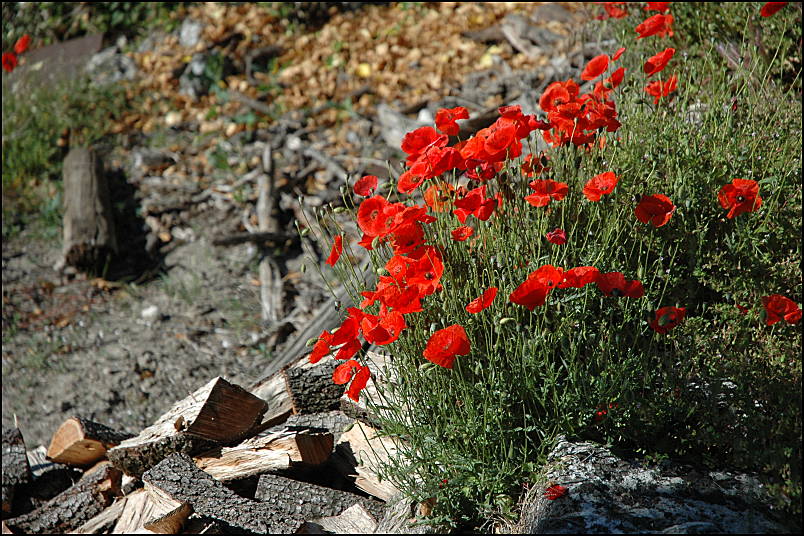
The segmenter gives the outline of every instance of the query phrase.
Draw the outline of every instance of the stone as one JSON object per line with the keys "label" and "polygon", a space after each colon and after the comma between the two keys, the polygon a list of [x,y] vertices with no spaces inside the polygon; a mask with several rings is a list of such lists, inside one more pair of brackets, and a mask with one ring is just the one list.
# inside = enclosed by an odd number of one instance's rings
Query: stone
{"label": "stone", "polygon": [[203,28],[203,24],[192,19],[185,19],[182,24],[179,33],[180,45],[184,47],[191,48],[195,47],[199,42]]}
{"label": "stone", "polygon": [[669,460],[659,465],[649,465],[642,461],[621,459],[603,446],[586,442],[571,442],[561,437],[548,459],[547,481],[567,487],[568,493],[551,501],[544,497],[545,486],[533,487],[526,496],[518,532],[570,534],[582,533],[774,533],[791,531],[766,506],[769,502],[767,493],[757,479],[749,475],[725,471],[703,471]]}
{"label": "stone", "polygon": [[117,83],[123,80],[132,80],[136,76],[137,70],[136,66],[133,60],[126,55],[119,52],[117,46],[111,46],[92,56],[86,65],[85,69],[94,84],[98,86],[105,86]]}

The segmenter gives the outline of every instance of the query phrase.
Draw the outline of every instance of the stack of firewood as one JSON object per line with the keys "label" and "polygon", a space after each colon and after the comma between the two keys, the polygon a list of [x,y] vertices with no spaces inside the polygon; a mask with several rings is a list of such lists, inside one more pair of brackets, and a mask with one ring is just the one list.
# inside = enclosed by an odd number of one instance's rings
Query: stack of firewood
{"label": "stack of firewood", "polygon": [[[426,530],[414,517],[418,511],[391,483],[378,478],[378,464],[398,447],[389,437],[381,437],[365,407],[343,397],[342,387],[332,384],[333,361],[311,365],[305,357],[246,389],[217,377],[174,405],[165,415],[135,436],[77,416],[67,419],[54,434],[49,447],[27,450],[19,429],[4,429],[2,467],[3,533],[162,533],[403,533]],[[376,363],[384,362],[381,356],[374,355]]]}

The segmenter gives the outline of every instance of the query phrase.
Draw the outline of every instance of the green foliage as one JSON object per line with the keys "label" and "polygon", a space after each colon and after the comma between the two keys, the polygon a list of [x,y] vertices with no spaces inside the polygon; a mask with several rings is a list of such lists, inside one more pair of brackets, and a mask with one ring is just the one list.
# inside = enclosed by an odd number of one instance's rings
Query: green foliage
{"label": "green foliage", "polygon": [[[393,379],[369,405],[381,417],[384,433],[404,440],[401,458],[392,459],[384,474],[417,500],[437,498],[433,520],[453,527],[476,528],[491,516],[509,517],[524,483],[537,482],[540,468],[557,435],[592,439],[650,455],[652,460],[670,456],[708,467],[730,467],[760,473],[773,491],[775,503],[795,520],[801,513],[801,325],[764,325],[761,298],[778,292],[801,304],[801,221],[802,199],[800,70],[788,76],[797,35],[800,43],[800,11],[783,11],[770,20],[758,18],[758,4],[710,7],[693,15],[687,5],[675,11],[677,38],[634,40],[633,26],[642,20],[611,21],[628,50],[621,60],[629,75],[614,97],[623,126],[600,147],[588,151],[567,147],[549,151],[551,171],[541,177],[569,183],[569,195],[545,208],[534,208],[521,199],[530,192],[514,161],[488,185],[487,195],[507,194],[503,214],[476,224],[475,234],[468,242],[452,242],[449,232],[459,224],[448,211],[425,228],[428,243],[444,248],[443,290],[423,300],[423,312],[405,315],[407,329],[387,349],[394,358]],[[545,306],[530,311],[509,301],[509,296],[531,271],[545,264],[566,268],[589,265],[644,282],[644,299],[604,297],[595,286],[553,290]],[[454,324],[465,326],[472,353],[457,357],[453,369],[438,368],[421,355],[432,332]],[[678,91],[655,106],[645,91],[644,60],[669,45],[678,49],[671,65],[657,79],[679,74]],[[729,219],[717,199],[719,189],[736,177],[759,182],[762,209]],[[677,208],[668,224],[659,228],[637,222],[633,211],[640,196],[658,193],[671,197]],[[614,192],[595,204],[587,201],[580,191],[591,176],[612,170],[621,178]],[[658,307],[686,307],[687,320],[666,335],[655,333],[648,325]],[[717,34],[734,41],[746,63],[729,69],[708,35]],[[463,307],[492,285],[500,289],[494,305],[474,316]],[[392,250],[380,243],[371,254],[374,269],[381,271]],[[556,227],[567,230],[568,242],[560,247],[549,244],[543,235]],[[761,24],[768,54],[759,54],[749,28]],[[737,304],[752,308],[742,316]],[[719,10],[708,20],[708,9]]]}
{"label": "green foliage", "polygon": [[192,4],[189,2],[2,2],[3,30],[2,45],[4,51],[10,50],[17,39],[25,34],[30,35],[34,42],[45,45],[78,37],[90,33],[106,33],[108,37],[123,35],[130,38],[135,37],[145,30],[162,24],[168,29],[172,23],[168,15],[181,6]]}
{"label": "green foliage", "polygon": [[137,103],[126,99],[125,88],[121,85],[97,87],[84,78],[51,86],[41,86],[25,91],[3,88],[2,126],[3,236],[8,236],[17,231],[33,218],[41,223],[52,234],[60,222],[61,198],[61,165],[64,150],[58,145],[59,139],[69,137],[69,143],[91,145],[104,137],[110,122]]}

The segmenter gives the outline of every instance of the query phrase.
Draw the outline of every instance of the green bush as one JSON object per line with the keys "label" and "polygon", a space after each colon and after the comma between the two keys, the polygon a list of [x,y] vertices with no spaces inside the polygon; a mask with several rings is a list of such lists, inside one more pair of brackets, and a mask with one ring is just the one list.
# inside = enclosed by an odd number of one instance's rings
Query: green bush
{"label": "green bush", "polygon": [[[759,6],[674,7],[676,37],[635,39],[634,27],[648,15],[636,7],[626,19],[606,22],[602,28],[620,35],[618,42],[627,48],[620,62],[628,74],[613,96],[622,126],[615,132],[601,132],[589,149],[564,146],[548,150],[549,168],[540,178],[567,183],[569,193],[545,207],[533,207],[522,199],[532,191],[520,169],[521,159],[509,160],[487,187],[486,198],[500,193],[505,202],[487,222],[469,216],[475,234],[467,241],[454,241],[449,234],[459,224],[450,212],[429,212],[436,220],[423,226],[426,243],[440,249],[443,260],[442,289],[422,298],[423,311],[403,314],[406,326],[387,350],[393,357],[392,378],[368,404],[380,417],[383,432],[403,440],[401,454],[384,474],[417,501],[435,497],[434,521],[451,527],[477,528],[490,518],[511,516],[523,484],[534,482],[557,435],[593,439],[656,457],[671,456],[709,467],[730,467],[759,473],[774,492],[775,505],[797,519],[801,509],[801,327],[783,321],[767,327],[761,298],[778,293],[801,303],[801,122],[800,67],[790,76],[800,42],[800,10],[790,7],[769,19],[758,17]],[[545,304],[530,311],[508,298],[532,271],[544,265],[561,267],[594,266],[601,272],[617,271],[644,284],[644,298],[606,297],[596,285],[552,290]],[[466,331],[471,351],[457,356],[452,369],[437,366],[422,355],[433,333],[459,323]],[[762,205],[730,219],[717,200],[720,189],[735,178],[757,180]],[[679,50],[657,79],[678,75],[678,88],[657,103],[645,91],[644,61],[673,45]],[[669,196],[676,208],[667,224],[659,227],[636,221],[637,201],[654,193]],[[373,269],[386,276],[400,245],[369,236]],[[620,179],[614,191],[590,203],[581,192],[589,178],[612,170]],[[746,63],[730,68],[715,50],[712,35],[734,40]],[[686,308],[686,319],[664,335],[650,326],[668,324],[655,311],[670,306]],[[500,290],[490,307],[474,315],[464,307],[492,285]],[[364,289],[349,267],[335,266],[350,288]],[[768,54],[760,54],[748,29],[761,26]],[[453,171],[422,184],[421,192],[442,180],[458,187],[459,177]],[[553,246],[544,236],[556,227],[566,231],[567,243]],[[350,317],[390,314],[367,302]],[[365,365],[365,356],[344,365],[346,376]],[[411,207],[419,191],[396,199]],[[319,343],[328,349],[332,336],[324,332]],[[326,216],[321,226],[339,233]]]}

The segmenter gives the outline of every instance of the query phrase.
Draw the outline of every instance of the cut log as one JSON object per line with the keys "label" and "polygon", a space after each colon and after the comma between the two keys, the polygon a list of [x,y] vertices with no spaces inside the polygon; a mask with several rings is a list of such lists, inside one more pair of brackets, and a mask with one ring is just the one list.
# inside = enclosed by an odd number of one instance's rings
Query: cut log
{"label": "cut log", "polygon": [[292,414],[317,413],[338,409],[340,398],[343,392],[343,386],[336,385],[332,380],[332,374],[337,364],[334,360],[323,361],[315,364],[310,363],[306,356],[297,360],[287,367],[277,372],[271,377],[253,387],[251,392],[266,402],[268,408],[259,428],[264,429],[282,423]]}
{"label": "cut log", "polygon": [[338,409],[333,411],[310,414],[302,414],[290,416],[285,423],[285,426],[294,427],[302,427],[324,429],[333,434],[335,444],[340,440],[341,434],[354,424],[354,419]]}
{"label": "cut log", "polygon": [[26,487],[25,492],[29,497],[47,501],[69,488],[80,479],[82,472],[75,468],[62,464],[53,462],[46,459],[46,449],[43,445],[26,452],[32,475],[32,480]]}
{"label": "cut log", "polygon": [[250,433],[260,421],[267,407],[265,402],[241,388],[217,377],[177,404],[153,425],[145,429],[137,436],[122,442],[108,451],[107,456],[115,465],[129,475],[138,476],[166,457],[176,452],[195,454],[214,448],[218,443],[231,444],[240,441]]}
{"label": "cut log", "polygon": [[111,531],[124,511],[127,499],[125,496],[117,499],[113,504],[105,509],[100,513],[82,525],[72,533],[77,534],[102,534]]}
{"label": "cut log", "polygon": [[396,454],[398,446],[392,438],[379,436],[376,430],[365,424],[357,421],[353,427],[342,434],[335,451],[334,458],[337,467],[345,476],[355,477],[355,485],[361,490],[386,502],[400,491],[392,483],[386,480],[381,480],[378,475],[381,464],[387,463],[390,458]]}
{"label": "cut log", "polygon": [[11,530],[29,533],[61,533],[76,529],[103,511],[119,493],[121,474],[109,461],[103,461],[86,472],[79,482],[30,513],[6,521]]}
{"label": "cut log", "polygon": [[184,523],[192,512],[188,504],[172,500],[164,495],[161,491],[150,486],[146,485],[146,487],[138,490],[127,497],[126,505],[113,529],[113,534],[124,534],[146,530],[156,533],[167,534],[175,534],[180,532]]}
{"label": "cut log", "polygon": [[336,516],[355,504],[360,504],[377,519],[384,515],[384,503],[376,500],[345,491],[337,490],[272,474],[262,474],[259,479],[255,495],[255,499],[263,502],[279,510],[292,511],[298,527],[305,521],[311,520],[323,517]]}
{"label": "cut log", "polygon": [[278,430],[268,430],[234,447],[221,447],[205,453],[193,459],[197,466],[218,480],[224,482],[248,477],[271,471],[287,469],[294,463],[304,463],[312,465],[318,465],[326,461],[332,452],[334,443],[333,434],[324,431],[315,432],[308,429],[284,427]]}
{"label": "cut log", "polygon": [[143,480],[152,486],[159,489],[175,501],[188,503],[197,514],[217,520],[238,531],[247,531],[261,533],[293,533],[302,523],[293,519],[293,509],[295,504],[283,509],[239,496],[196,466],[190,457],[184,454],[175,454],[166,458],[143,474]]}
{"label": "cut log", "polygon": [[[324,533],[345,534],[374,534],[378,525],[376,520],[362,505],[358,503],[344,510],[340,515],[320,518],[307,523],[300,529],[299,533]],[[313,528],[321,530],[321,532],[316,532]]]}
{"label": "cut log", "polygon": [[63,169],[64,208],[63,227],[63,258],[59,264],[73,266],[83,270],[100,271],[111,255],[117,252],[117,244],[107,182],[101,161],[91,149],[77,147],[71,149],[64,160]]}
{"label": "cut log", "polygon": [[32,475],[27,456],[23,437],[19,429],[2,427],[2,512],[11,513],[14,494],[16,487],[31,482]]}
{"label": "cut log", "polygon": [[79,466],[90,465],[104,458],[107,450],[125,440],[131,438],[133,434],[117,431],[98,423],[77,417],[71,417],[62,424],[53,436],[47,452],[47,458],[55,462]]}

